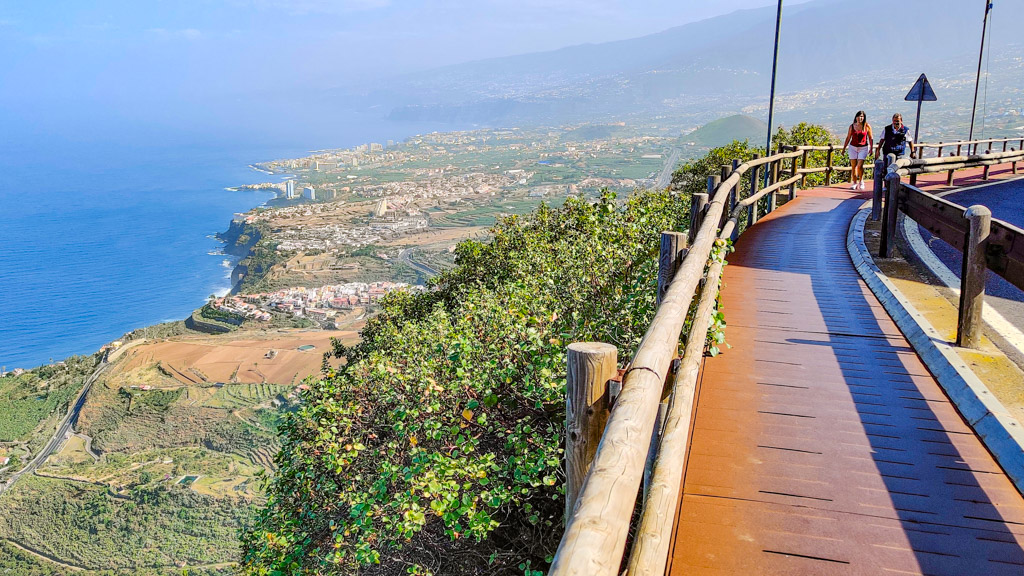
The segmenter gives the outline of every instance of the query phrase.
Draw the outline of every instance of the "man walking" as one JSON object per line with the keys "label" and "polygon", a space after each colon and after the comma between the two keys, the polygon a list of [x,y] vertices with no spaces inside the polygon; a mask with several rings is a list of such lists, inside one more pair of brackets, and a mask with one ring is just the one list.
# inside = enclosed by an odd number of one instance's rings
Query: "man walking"
{"label": "man walking", "polygon": [[908,146],[911,157],[913,153],[913,143],[908,134],[909,130],[907,126],[903,125],[901,113],[895,113],[892,118],[892,124],[885,127],[882,137],[879,141],[876,156],[879,158],[887,158],[888,154],[893,154],[899,159],[906,156]]}

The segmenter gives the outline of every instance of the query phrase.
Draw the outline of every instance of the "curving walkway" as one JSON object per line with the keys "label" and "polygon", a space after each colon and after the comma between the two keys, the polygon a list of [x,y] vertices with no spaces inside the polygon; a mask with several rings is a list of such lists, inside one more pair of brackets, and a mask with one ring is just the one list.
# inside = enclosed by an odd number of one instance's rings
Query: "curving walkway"
{"label": "curving walkway", "polygon": [[702,374],[670,574],[835,574],[1024,575],[1024,500],[962,419],[855,270],[845,248],[848,224],[866,197],[835,188],[811,190],[776,211],[743,235],[725,270],[722,296],[730,350],[706,361]]}

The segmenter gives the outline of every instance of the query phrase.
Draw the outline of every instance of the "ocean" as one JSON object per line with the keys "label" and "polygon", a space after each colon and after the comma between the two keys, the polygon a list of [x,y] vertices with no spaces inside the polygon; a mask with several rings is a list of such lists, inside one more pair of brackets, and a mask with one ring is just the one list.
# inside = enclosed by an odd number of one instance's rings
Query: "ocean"
{"label": "ocean", "polygon": [[427,132],[462,130],[472,126],[416,122],[394,122],[378,117],[344,113],[318,129],[266,130],[265,139],[273,142],[272,132],[285,143],[264,143],[252,136],[214,136],[212,127],[146,133],[141,129],[124,130],[122,140],[76,128],[25,126],[21,136],[9,133],[0,139],[0,369],[31,368],[77,354],[90,354],[131,330],[166,321],[184,319],[212,294],[221,294],[230,289],[230,272],[237,259],[222,253],[223,244],[213,236],[227,229],[234,215],[255,208],[274,196],[270,192],[230,191],[225,188],[282,179],[249,168],[250,163],[305,156],[312,150],[402,139]]}
{"label": "ocean", "polygon": [[226,230],[234,214],[256,207],[273,196],[268,192],[229,191],[224,188],[276,179],[246,167],[252,162],[304,155],[305,149],[283,147],[164,145],[142,148],[133,146],[29,147],[11,145],[0,152],[0,366],[29,368],[76,354],[88,354],[133,329],[165,321],[183,319],[212,293],[222,294],[230,288],[229,273],[236,260],[223,254],[214,234]]}

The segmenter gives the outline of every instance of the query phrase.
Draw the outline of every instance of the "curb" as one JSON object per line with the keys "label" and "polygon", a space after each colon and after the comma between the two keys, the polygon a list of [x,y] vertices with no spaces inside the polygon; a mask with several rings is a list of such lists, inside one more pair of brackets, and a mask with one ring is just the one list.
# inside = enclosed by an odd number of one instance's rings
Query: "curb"
{"label": "curb", "polygon": [[963,361],[952,346],[947,344],[921,313],[920,314],[875,264],[864,243],[864,228],[870,209],[864,208],[851,221],[847,237],[847,248],[856,269],[910,343],[962,416],[974,430],[1020,492],[1024,493],[1024,429]]}

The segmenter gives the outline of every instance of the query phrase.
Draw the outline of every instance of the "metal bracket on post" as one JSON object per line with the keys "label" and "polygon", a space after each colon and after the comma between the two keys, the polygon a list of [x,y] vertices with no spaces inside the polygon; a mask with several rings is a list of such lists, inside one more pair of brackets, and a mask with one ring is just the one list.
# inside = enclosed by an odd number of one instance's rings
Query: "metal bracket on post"
{"label": "metal bracket on post", "polygon": [[985,289],[985,280],[987,268],[985,254],[991,227],[991,209],[981,205],[974,205],[965,210],[964,217],[968,221],[969,227],[966,236],[962,262],[961,283],[957,337],[957,346],[976,349],[980,347],[982,322],[982,313]]}

